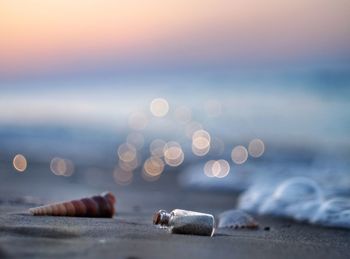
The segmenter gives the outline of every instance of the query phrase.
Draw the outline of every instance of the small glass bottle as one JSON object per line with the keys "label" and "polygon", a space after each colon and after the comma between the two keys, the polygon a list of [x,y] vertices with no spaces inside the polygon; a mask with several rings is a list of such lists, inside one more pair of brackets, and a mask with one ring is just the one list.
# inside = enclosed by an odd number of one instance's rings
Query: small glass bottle
{"label": "small glass bottle", "polygon": [[160,210],[154,214],[153,220],[153,224],[168,228],[171,233],[178,234],[198,235],[207,236],[212,236],[214,233],[214,225],[215,223],[213,215],[202,213],[184,210],[176,209],[169,213],[164,210]]}

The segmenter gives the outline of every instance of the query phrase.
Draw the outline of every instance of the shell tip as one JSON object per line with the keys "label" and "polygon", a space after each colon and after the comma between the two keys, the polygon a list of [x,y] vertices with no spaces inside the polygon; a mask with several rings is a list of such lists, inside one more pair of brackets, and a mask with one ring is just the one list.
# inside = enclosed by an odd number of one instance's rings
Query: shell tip
{"label": "shell tip", "polygon": [[113,193],[108,191],[104,192],[100,195],[106,198],[113,204],[116,202],[116,199]]}
{"label": "shell tip", "polygon": [[35,209],[34,208],[30,208],[28,211],[30,215],[35,215]]}

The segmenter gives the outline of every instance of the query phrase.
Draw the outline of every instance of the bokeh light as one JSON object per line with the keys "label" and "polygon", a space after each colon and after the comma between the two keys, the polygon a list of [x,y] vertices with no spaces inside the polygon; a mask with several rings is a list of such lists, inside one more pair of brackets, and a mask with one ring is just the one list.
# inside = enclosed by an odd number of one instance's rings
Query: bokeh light
{"label": "bokeh light", "polygon": [[215,161],[215,163],[213,165],[213,175],[218,178],[223,178],[227,176],[228,175],[230,171],[230,167],[229,163],[225,160],[223,159],[222,159]]}
{"label": "bokeh light", "polygon": [[50,168],[53,173],[58,176],[64,176],[68,177],[72,175],[74,171],[74,165],[72,161],[70,160],[57,157],[56,157],[52,159],[50,163]]}
{"label": "bokeh light", "polygon": [[160,175],[163,172],[164,168],[164,163],[160,158],[156,157],[150,157],[145,161],[143,169],[144,169],[145,173],[153,177],[156,176]]}
{"label": "bokeh light", "polygon": [[203,130],[197,130],[199,131],[195,131],[192,136],[192,150],[194,154],[198,156],[202,156],[206,155],[209,151],[210,147],[210,143],[211,139],[210,135],[207,131]]}
{"label": "bokeh light", "polygon": [[166,100],[162,98],[157,98],[153,99],[150,105],[150,110],[153,115],[157,117],[163,117],[168,113],[169,109],[169,105],[167,101],[168,100]]}
{"label": "bokeh light", "polygon": [[20,172],[24,172],[26,170],[27,166],[27,161],[23,154],[18,154],[14,157],[13,161],[13,165],[16,170]]}
{"label": "bokeh light", "polygon": [[150,145],[150,153],[153,155],[151,156],[162,157],[164,156],[164,148],[166,144],[166,142],[164,140],[160,139],[156,139],[152,141]]}
{"label": "bokeh light", "polygon": [[140,111],[136,111],[130,114],[128,119],[129,127],[134,130],[140,130],[144,129],[147,125],[149,120],[147,116],[144,112]]}
{"label": "bokeh light", "polygon": [[204,174],[209,177],[214,177],[215,175],[213,173],[213,165],[215,162],[215,160],[210,160],[206,162],[204,166]]}
{"label": "bokeh light", "polygon": [[127,171],[131,171],[137,168],[140,164],[140,160],[135,147],[133,145],[126,143],[122,143],[118,148],[118,155],[119,159],[118,164],[121,169]]}
{"label": "bokeh light", "polygon": [[129,171],[135,170],[135,169],[139,167],[140,163],[140,160],[138,156],[136,155],[134,159],[130,161],[126,161],[120,160],[118,162],[119,167],[124,170]]}
{"label": "bokeh light", "polygon": [[215,176],[215,177],[220,174],[221,168],[220,163],[217,161],[216,161],[212,164],[212,168],[211,168],[213,176]]}
{"label": "bokeh light", "polygon": [[120,185],[128,185],[132,182],[133,178],[133,172],[131,171],[125,170],[117,166],[114,170],[113,172],[113,176],[116,183]]}
{"label": "bokeh light", "polygon": [[168,141],[164,147],[164,158],[167,165],[174,167],[179,166],[184,160],[184,154],[180,144],[174,141],[170,141],[169,143]]}
{"label": "bokeh light", "polygon": [[233,162],[240,165],[241,164],[245,163],[248,158],[248,151],[244,146],[240,145],[235,147],[234,147],[231,153],[231,158]]}
{"label": "bokeh light", "polygon": [[128,134],[126,142],[130,145],[135,147],[138,150],[142,149],[142,148],[144,144],[144,135],[139,132],[132,132]]}
{"label": "bokeh light", "polygon": [[126,143],[122,143],[118,148],[118,155],[119,159],[125,162],[130,162],[136,159],[137,153],[136,148],[132,145]]}
{"label": "bokeh light", "polygon": [[248,146],[248,150],[249,154],[250,155],[255,158],[257,158],[263,155],[264,151],[265,151],[265,147],[264,142],[260,139],[255,139],[251,140]]}
{"label": "bokeh light", "polygon": [[229,174],[230,170],[230,166],[228,162],[225,160],[222,159],[218,160],[210,160],[205,163],[204,168],[204,174],[209,177],[213,177],[222,178],[226,177]]}

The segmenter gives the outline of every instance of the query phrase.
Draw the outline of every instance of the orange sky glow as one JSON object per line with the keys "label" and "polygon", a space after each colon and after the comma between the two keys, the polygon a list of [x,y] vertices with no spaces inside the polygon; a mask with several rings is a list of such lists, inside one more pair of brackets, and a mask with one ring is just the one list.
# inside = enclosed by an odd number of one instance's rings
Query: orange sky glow
{"label": "orange sky glow", "polygon": [[254,63],[271,59],[283,61],[301,58],[305,60],[326,57],[350,55],[350,2],[345,0],[328,1],[324,0],[295,0],[291,1],[269,0],[239,0],[235,1],[223,0],[151,0],[147,1],[125,0],[114,1],[110,0],[77,0],[73,1],[63,0],[58,1],[50,0],[2,0],[0,4],[0,75],[15,75],[25,71],[41,71],[63,69],[68,64],[95,63],[102,64],[110,62],[122,63],[163,64],[187,62],[200,63],[240,62],[244,61]]}

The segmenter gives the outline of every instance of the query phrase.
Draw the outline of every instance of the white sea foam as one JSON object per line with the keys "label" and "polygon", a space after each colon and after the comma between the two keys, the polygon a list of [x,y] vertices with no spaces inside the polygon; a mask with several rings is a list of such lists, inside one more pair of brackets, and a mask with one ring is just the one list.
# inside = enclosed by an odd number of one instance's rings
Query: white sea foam
{"label": "white sea foam", "polygon": [[322,188],[313,180],[303,177],[295,177],[286,180],[274,187],[272,191],[268,192],[266,187],[260,188],[258,184],[251,187],[240,196],[238,206],[241,209],[259,214],[280,216],[292,218],[298,221],[306,221],[310,223],[333,227],[339,227],[350,228],[350,198],[330,197],[326,199]]}
{"label": "white sea foam", "polygon": [[350,198],[335,197],[335,198],[330,199],[321,204],[321,205],[313,216],[310,220],[312,223],[316,223],[321,224],[332,226],[343,227],[350,228]]}

